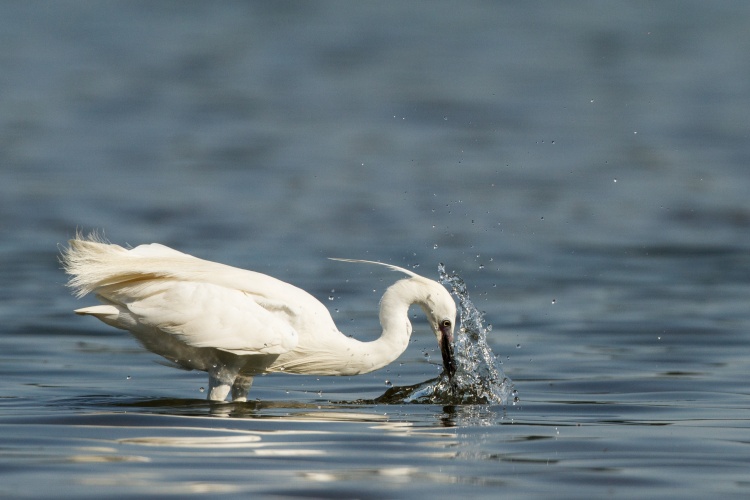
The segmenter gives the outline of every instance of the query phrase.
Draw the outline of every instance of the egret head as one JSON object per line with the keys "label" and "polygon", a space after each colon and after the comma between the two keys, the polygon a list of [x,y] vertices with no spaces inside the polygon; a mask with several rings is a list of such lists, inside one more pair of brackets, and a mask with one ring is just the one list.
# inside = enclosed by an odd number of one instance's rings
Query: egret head
{"label": "egret head", "polygon": [[428,291],[426,298],[420,305],[427,317],[431,327],[436,336],[441,353],[445,372],[451,379],[456,370],[453,347],[453,337],[456,320],[456,305],[450,294],[441,284],[425,278],[421,279]]}

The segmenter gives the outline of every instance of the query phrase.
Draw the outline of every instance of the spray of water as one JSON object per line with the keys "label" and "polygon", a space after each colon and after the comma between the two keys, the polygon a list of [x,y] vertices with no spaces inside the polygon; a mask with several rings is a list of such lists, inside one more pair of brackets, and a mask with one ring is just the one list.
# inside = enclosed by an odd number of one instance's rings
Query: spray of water
{"label": "spray of water", "polygon": [[454,334],[454,352],[456,371],[451,381],[444,372],[439,378],[414,386],[393,388],[376,401],[393,403],[397,402],[439,404],[502,404],[515,403],[519,400],[511,379],[506,376],[487,342],[487,335],[492,331],[492,326],[484,323],[484,316],[470,300],[466,285],[459,275],[446,273],[443,263],[438,268],[441,283],[447,286],[458,302],[460,328]]}
{"label": "spray of water", "polygon": [[448,393],[463,403],[501,403],[516,402],[518,397],[511,379],[505,375],[501,367],[501,362],[497,359],[487,341],[487,337],[493,326],[485,323],[483,313],[479,311],[470,299],[466,285],[460,275],[447,273],[442,262],[438,268],[441,283],[447,286],[459,303],[460,327],[454,341],[454,351],[457,370],[452,381],[449,381],[446,375],[442,375],[434,391],[439,394]]}

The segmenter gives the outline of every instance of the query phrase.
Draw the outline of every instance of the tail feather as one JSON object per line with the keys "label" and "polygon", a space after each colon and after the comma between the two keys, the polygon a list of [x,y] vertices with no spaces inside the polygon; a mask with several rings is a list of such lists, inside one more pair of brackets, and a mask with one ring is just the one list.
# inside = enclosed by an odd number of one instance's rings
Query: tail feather
{"label": "tail feather", "polygon": [[69,241],[69,246],[63,249],[60,260],[64,269],[70,276],[68,285],[79,298],[102,287],[122,284],[134,281],[174,276],[179,270],[192,267],[184,265],[200,260],[160,245],[149,245],[130,250],[115,244],[110,244],[95,234],[83,238],[80,234]]}

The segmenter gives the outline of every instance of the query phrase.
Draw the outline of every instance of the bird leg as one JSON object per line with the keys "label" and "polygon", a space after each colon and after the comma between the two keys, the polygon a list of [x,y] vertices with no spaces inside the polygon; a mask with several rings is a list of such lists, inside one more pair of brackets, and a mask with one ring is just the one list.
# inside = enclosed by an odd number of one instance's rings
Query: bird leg
{"label": "bird leg", "polygon": [[230,384],[225,382],[220,379],[209,374],[209,390],[207,398],[209,401],[224,402],[231,388]]}
{"label": "bird leg", "polygon": [[[229,362],[223,363],[215,363],[208,371],[209,379],[209,389],[207,399],[211,401],[225,401],[227,396],[238,378],[238,375],[241,364]],[[249,383],[247,387],[249,390]]]}
{"label": "bird leg", "polygon": [[232,385],[231,389],[232,401],[235,402],[243,402],[247,401],[247,395],[252,385],[253,381],[253,377],[241,375],[238,375]]}

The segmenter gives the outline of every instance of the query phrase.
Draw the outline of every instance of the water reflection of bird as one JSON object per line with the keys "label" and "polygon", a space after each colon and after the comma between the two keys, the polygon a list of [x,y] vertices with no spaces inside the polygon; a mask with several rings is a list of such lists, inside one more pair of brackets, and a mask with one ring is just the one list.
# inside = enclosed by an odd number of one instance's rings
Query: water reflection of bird
{"label": "water reflection of bird", "polygon": [[233,401],[245,401],[255,375],[272,372],[324,375],[353,375],[371,372],[391,363],[406,349],[412,329],[407,310],[413,303],[421,306],[437,339],[442,354],[445,372],[451,377],[455,370],[452,345],[457,306],[443,285],[402,268],[377,262],[337,259],[383,265],[407,275],[386,290],[380,302],[380,320],[383,330],[379,338],[370,342],[362,342],[346,336],[337,329],[327,308],[304,290],[266,275],[200,259],[159,244],[143,245],[129,249],[103,241],[94,235],[87,238],[76,236],[62,252],[61,263],[71,276],[69,284],[80,298],[93,291],[103,304],[75,310],[77,314],[94,316],[108,325],[130,331],[146,348],[183,368],[207,371],[209,376],[208,400],[223,401],[231,391]]}

